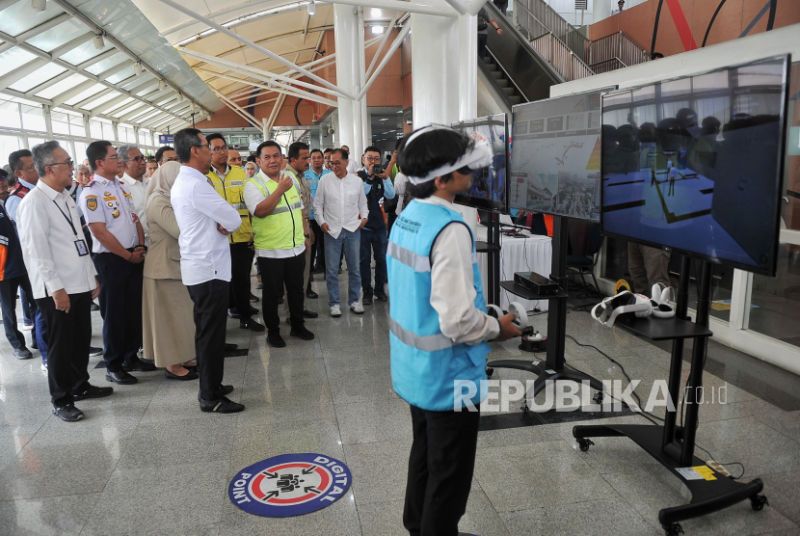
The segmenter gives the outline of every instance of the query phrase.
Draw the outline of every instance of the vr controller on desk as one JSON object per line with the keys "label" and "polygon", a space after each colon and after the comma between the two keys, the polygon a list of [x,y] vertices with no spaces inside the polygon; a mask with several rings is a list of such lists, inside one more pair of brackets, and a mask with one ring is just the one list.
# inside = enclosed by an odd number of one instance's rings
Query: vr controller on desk
{"label": "vr controller on desk", "polygon": [[[514,302],[509,305],[508,313],[514,315],[514,319],[513,324],[519,328],[522,333],[523,340],[528,339],[539,340],[543,339],[540,333],[536,331],[533,325],[529,324],[527,312],[523,306],[516,302]],[[501,317],[504,313],[500,307],[493,304],[487,306],[489,315],[495,318]]]}

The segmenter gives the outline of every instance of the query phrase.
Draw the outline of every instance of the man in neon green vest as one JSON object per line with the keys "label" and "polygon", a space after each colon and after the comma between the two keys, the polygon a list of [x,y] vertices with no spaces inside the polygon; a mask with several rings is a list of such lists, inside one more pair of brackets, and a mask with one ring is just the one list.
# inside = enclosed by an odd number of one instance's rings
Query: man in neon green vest
{"label": "man in neon green vest", "polygon": [[279,331],[278,305],[285,286],[290,315],[291,335],[306,340],[313,340],[314,334],[304,327],[304,291],[305,251],[309,244],[310,230],[304,220],[301,195],[291,177],[281,175],[283,159],[281,147],[275,141],[265,141],[257,147],[256,156],[260,171],[245,184],[244,197],[247,208],[253,216],[252,222],[258,267],[262,280],[262,296],[263,314],[268,333],[267,340],[270,346],[278,348],[287,346]]}

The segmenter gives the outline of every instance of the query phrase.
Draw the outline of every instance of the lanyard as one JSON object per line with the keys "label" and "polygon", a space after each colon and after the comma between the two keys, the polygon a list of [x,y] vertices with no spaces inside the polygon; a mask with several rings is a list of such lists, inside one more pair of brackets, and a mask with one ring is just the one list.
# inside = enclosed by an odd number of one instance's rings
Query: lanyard
{"label": "lanyard", "polygon": [[[55,199],[52,199],[53,203],[68,223],[70,226],[75,236],[75,237],[79,237],[76,230],[72,219],[71,214],[65,213],[62,209],[57,203]],[[68,207],[67,205],[68,212],[70,212]]]}

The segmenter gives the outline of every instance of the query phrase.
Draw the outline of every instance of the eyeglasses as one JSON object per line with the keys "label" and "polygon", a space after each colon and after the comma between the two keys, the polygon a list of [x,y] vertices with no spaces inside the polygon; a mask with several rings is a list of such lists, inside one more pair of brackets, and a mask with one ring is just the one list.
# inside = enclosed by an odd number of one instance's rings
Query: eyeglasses
{"label": "eyeglasses", "polygon": [[225,145],[213,147],[214,146],[209,145],[209,149],[213,152],[218,153],[223,152],[228,150],[227,146]]}
{"label": "eyeglasses", "polygon": [[54,166],[61,165],[66,165],[69,167],[73,167],[75,163],[74,162],[73,160],[69,159],[63,162],[54,162],[46,165]]}
{"label": "eyeglasses", "polygon": [[129,159],[130,160],[138,162],[145,161],[146,159],[144,156],[140,155],[138,156],[136,156]]}
{"label": "eyeglasses", "polygon": [[380,162],[381,160],[382,159],[378,156],[373,156],[375,157],[365,157],[363,158],[367,161],[374,162]]}

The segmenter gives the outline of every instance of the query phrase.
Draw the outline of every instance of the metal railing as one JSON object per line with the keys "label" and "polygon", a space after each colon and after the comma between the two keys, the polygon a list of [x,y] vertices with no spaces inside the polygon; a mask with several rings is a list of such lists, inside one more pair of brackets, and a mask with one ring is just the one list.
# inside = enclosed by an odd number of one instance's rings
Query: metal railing
{"label": "metal railing", "polygon": [[531,41],[547,33],[552,34],[561,41],[576,55],[585,62],[588,57],[589,41],[582,32],[570,24],[554,10],[543,0],[520,0],[515,2],[514,7],[516,14],[517,23],[528,36]]}
{"label": "metal railing", "polygon": [[618,68],[637,64],[649,61],[649,54],[621,31],[596,40],[590,43],[588,50],[588,63],[595,72],[604,72]]}
{"label": "metal railing", "polygon": [[565,44],[552,33],[547,33],[532,40],[531,43],[532,48],[544,59],[566,80],[573,80],[590,76],[595,72],[582,60]]}

